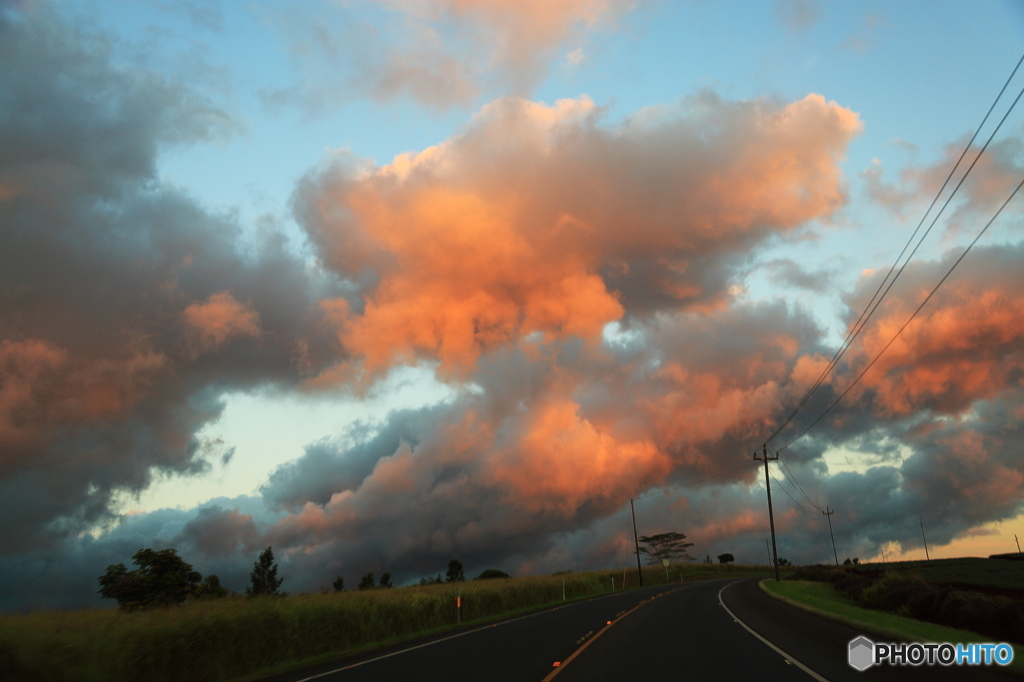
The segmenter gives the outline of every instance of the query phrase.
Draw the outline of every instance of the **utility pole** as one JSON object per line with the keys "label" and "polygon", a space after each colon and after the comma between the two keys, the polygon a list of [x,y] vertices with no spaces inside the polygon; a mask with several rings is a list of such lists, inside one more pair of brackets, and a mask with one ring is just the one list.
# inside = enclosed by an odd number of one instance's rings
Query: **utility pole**
{"label": "utility pole", "polygon": [[763,461],[765,470],[767,496],[769,512],[773,555],[772,557],[776,581],[780,581],[777,549],[772,507],[768,466],[768,461],[778,460],[777,454],[773,457],[768,456],[766,444],[763,445],[763,457],[758,457],[756,451],[753,455],[753,459]]}
{"label": "utility pole", "polygon": [[641,566],[640,553],[638,542],[638,539],[636,527],[634,502],[631,497],[631,509],[634,533],[638,572],[640,587],[643,587],[643,579]]}
{"label": "utility pole", "polygon": [[926,551],[926,560],[930,560],[927,544],[924,531],[923,524],[923,520],[919,519],[925,551]]}
{"label": "utility pole", "polygon": [[772,564],[771,551],[770,552],[769,542],[768,538],[765,538],[766,546],[766,552],[769,560],[767,564],[769,566],[773,565]]}
{"label": "utility pole", "polygon": [[826,515],[828,519],[830,531],[830,536],[832,540],[833,550],[834,550],[835,562],[838,567],[839,564],[834,542],[834,537],[831,526],[830,517],[835,511],[829,511],[827,506],[825,511],[821,512]]}

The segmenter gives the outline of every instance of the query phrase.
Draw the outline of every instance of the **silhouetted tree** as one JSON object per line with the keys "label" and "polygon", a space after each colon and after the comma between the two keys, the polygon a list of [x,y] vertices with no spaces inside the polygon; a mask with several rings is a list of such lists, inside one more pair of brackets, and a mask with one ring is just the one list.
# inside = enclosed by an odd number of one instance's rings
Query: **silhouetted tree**
{"label": "silhouetted tree", "polygon": [[790,560],[788,560],[784,558],[779,558],[778,562],[780,567],[781,566],[787,566],[791,565],[789,561]]}
{"label": "silhouetted tree", "polygon": [[693,546],[693,542],[686,542],[686,535],[676,532],[671,532],[648,536],[640,536],[639,541],[647,546],[640,548],[640,552],[648,555],[648,563],[661,565],[664,559],[671,561],[690,558],[686,549]]}
{"label": "silhouetted tree", "polygon": [[148,549],[138,550],[131,559],[139,568],[129,572],[124,564],[109,565],[103,576],[98,578],[101,589],[98,591],[102,597],[116,599],[120,608],[127,610],[157,606],[179,604],[194,594],[202,578],[201,574],[193,570],[192,566],[179,557],[174,549],[156,550]]}
{"label": "silhouetted tree", "polygon": [[251,574],[251,584],[246,590],[246,594],[253,596],[270,596],[279,595],[278,590],[284,578],[277,578],[278,567],[274,560],[272,548],[268,546],[259,556],[258,560],[254,564]]}
{"label": "silhouetted tree", "polygon": [[421,578],[419,585],[441,584],[443,581],[439,573],[436,578],[428,577]]}
{"label": "silhouetted tree", "polygon": [[448,564],[448,569],[446,575],[446,582],[460,582],[465,580],[463,566],[459,560],[455,559],[451,559]]}
{"label": "silhouetted tree", "polygon": [[364,575],[361,579],[356,589],[362,590],[373,589],[374,587],[374,576],[372,572],[371,572]]}
{"label": "silhouetted tree", "polygon": [[195,591],[195,598],[200,599],[214,599],[227,597],[231,592],[222,586],[217,575],[212,574],[205,577],[202,582]]}
{"label": "silhouetted tree", "polygon": [[721,564],[726,564],[735,561],[734,556],[730,553],[725,553],[718,555],[718,559]]}
{"label": "silhouetted tree", "polygon": [[391,572],[386,572],[381,575],[379,583],[379,588],[392,588],[393,586],[391,582]]}
{"label": "silhouetted tree", "polygon": [[333,587],[335,592],[340,592],[344,591],[344,580],[342,576],[338,575],[333,583]]}
{"label": "silhouetted tree", "polygon": [[503,571],[495,569],[486,569],[475,579],[482,580],[498,578],[507,578],[511,576]]}

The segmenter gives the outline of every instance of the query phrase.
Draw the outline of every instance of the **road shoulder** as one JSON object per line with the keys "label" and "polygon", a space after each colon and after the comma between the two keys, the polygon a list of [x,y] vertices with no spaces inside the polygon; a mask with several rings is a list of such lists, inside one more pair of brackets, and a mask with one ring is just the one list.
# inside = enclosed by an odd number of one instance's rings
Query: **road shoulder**
{"label": "road shoulder", "polygon": [[[988,642],[992,640],[979,634],[938,625],[893,614],[869,610],[844,601],[837,594],[833,600],[824,591],[811,602],[800,599],[799,595],[791,592],[787,594],[781,592],[770,579],[760,580],[758,586],[764,594],[794,607],[832,621],[869,634],[896,641],[919,642]],[[1014,644],[1014,662],[1004,669],[1024,678],[1024,647]]]}

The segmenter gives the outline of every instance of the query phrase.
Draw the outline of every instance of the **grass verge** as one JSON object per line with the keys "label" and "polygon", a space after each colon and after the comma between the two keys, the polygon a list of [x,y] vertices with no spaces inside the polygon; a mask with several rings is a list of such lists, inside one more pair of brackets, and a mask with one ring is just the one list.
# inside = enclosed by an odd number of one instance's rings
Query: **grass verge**
{"label": "grass verge", "polygon": [[[513,616],[572,601],[611,593],[613,577],[616,592],[639,587],[635,569],[491,580],[258,599],[240,597],[187,603],[179,607],[127,613],[108,608],[0,616],[0,666],[5,680],[71,680],[80,681],[121,680],[221,682],[228,680],[250,679],[308,664]],[[644,585],[652,586],[710,579],[768,574],[768,567],[727,565],[679,564],[666,571],[661,566],[644,568]],[[461,623],[455,604],[461,592]]]}
{"label": "grass verge", "polygon": [[[802,609],[871,634],[899,641],[968,643],[992,641],[991,639],[975,633],[917,620],[891,613],[863,608],[841,595],[828,583],[789,580],[781,582],[768,579],[760,581],[760,588],[769,595]],[[1014,659],[1006,669],[1024,678],[1024,647],[1013,644]]]}

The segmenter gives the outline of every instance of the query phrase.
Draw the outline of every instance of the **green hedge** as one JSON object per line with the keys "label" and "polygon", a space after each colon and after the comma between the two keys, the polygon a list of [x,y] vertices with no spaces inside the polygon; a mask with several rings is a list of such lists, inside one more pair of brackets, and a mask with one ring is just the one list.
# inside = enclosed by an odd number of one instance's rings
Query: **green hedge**
{"label": "green hedge", "polygon": [[929,582],[917,574],[898,571],[870,572],[844,567],[811,566],[801,569],[792,575],[792,579],[831,583],[841,593],[865,608],[891,612],[916,619],[974,632],[991,637],[995,640],[1024,644],[1024,603],[1002,595],[996,595]]}

